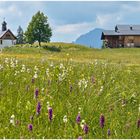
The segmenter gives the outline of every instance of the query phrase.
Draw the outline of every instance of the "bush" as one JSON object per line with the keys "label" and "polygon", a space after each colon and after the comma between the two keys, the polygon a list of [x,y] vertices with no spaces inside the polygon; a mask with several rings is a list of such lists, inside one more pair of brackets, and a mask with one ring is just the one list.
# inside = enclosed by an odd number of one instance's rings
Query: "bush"
{"label": "bush", "polygon": [[45,45],[41,47],[45,48],[44,49],[54,52],[60,52],[61,50],[61,48],[60,47],[52,46]]}

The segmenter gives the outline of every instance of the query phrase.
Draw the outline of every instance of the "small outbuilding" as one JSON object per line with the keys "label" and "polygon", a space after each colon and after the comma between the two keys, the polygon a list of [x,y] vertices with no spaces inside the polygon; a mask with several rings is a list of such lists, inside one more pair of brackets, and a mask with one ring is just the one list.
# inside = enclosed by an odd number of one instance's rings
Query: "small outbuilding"
{"label": "small outbuilding", "polygon": [[2,26],[2,30],[0,32],[0,48],[7,47],[5,46],[10,46],[16,44],[16,38],[14,34],[12,33],[10,29],[7,29],[7,23],[4,21],[3,20]]}

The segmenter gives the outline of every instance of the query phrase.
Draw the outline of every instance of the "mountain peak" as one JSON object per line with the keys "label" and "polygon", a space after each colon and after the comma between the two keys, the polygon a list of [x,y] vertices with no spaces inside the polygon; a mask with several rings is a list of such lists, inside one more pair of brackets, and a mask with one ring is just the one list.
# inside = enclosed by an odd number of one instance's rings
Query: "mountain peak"
{"label": "mountain peak", "polygon": [[84,34],[77,38],[75,42],[73,43],[78,44],[85,45],[89,47],[97,48],[101,48],[102,44],[101,35],[104,30],[105,29],[98,28],[96,28],[92,30],[85,34]]}

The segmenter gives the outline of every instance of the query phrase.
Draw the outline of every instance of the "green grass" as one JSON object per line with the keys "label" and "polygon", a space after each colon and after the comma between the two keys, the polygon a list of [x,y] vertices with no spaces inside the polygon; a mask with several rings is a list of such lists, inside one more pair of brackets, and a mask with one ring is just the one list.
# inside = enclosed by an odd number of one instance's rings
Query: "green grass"
{"label": "green grass", "polygon": [[[140,104],[140,73],[139,69],[140,59],[140,51],[138,48],[132,49],[103,49],[103,50],[87,48],[83,46],[63,43],[52,43],[46,45],[50,47],[53,46],[60,49],[60,51],[55,51],[49,48],[38,48],[36,44],[31,47],[30,45],[18,46],[4,49],[0,55],[0,115],[1,113],[0,122],[0,138],[59,138],[73,138],[77,139],[80,135],[84,138],[140,138],[140,128],[137,128],[137,122],[140,117],[140,112],[139,108]],[[81,122],[83,119],[90,129],[86,135],[80,125],[76,123],[76,118],[80,110]],[[47,103],[48,101],[53,110],[53,118],[51,123],[48,118],[48,112]],[[101,128],[99,122],[101,113],[105,118],[105,123],[104,128]],[[36,106],[39,101],[41,104],[41,111],[39,115],[36,114]],[[39,90],[39,94],[37,99],[34,98],[34,94],[37,87]],[[14,124],[9,123],[12,115],[15,115]],[[33,131],[28,130],[28,124],[33,124]],[[66,115],[67,117],[67,122],[65,123],[62,118]],[[110,136],[106,135],[109,128],[111,132]],[[38,78],[34,78],[34,84],[32,80],[36,73]],[[34,116],[32,121],[30,120],[30,116]]]}

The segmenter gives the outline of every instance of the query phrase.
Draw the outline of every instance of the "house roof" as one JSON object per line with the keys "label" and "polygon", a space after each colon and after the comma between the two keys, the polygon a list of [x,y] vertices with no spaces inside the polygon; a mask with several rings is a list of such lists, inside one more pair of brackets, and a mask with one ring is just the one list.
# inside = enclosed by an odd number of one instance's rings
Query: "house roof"
{"label": "house roof", "polygon": [[140,35],[140,30],[125,30],[117,31],[117,32],[113,30],[106,30],[102,32],[104,33],[102,34],[107,35],[118,35],[116,36],[121,35]]}
{"label": "house roof", "polygon": [[132,27],[132,30],[140,30],[140,25],[117,25],[115,26],[119,29],[117,30],[130,30],[130,27]]}
{"label": "house roof", "polygon": [[11,35],[16,39],[16,38],[12,32],[8,29],[4,31],[0,31],[0,39],[8,32],[10,32]]}
{"label": "house roof", "polygon": [[7,31],[7,30],[5,31],[0,31],[0,39]]}
{"label": "house roof", "polygon": [[119,36],[120,35],[125,36],[123,35],[132,36],[130,35],[136,36],[140,36],[140,25],[116,25],[116,27],[114,27],[118,30],[114,31],[116,30],[104,30],[102,33],[101,39],[104,39],[104,36]]}

